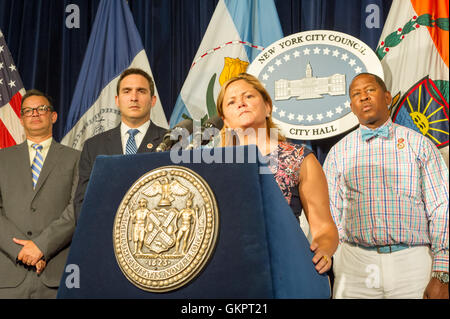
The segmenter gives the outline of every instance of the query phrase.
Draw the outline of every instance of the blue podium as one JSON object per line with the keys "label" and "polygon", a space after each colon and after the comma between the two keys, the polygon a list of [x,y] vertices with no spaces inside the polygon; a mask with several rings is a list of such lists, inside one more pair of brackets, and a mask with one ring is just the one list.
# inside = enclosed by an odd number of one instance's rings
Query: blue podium
{"label": "blue podium", "polygon": [[[272,175],[260,173],[267,168],[255,158],[256,147],[246,147],[203,149],[179,152],[176,157],[171,152],[139,154],[128,156],[99,156],[95,163],[67,261],[66,270],[63,274],[57,298],[92,298],[217,299],[316,298],[330,298],[329,277],[317,273],[312,262],[313,253],[309,250],[309,244],[291,210]],[[136,180],[151,170],[167,165],[177,165],[191,169],[203,178],[209,185],[217,201],[219,213],[219,228],[216,246],[207,264],[193,280],[176,290],[160,293],[142,290],[129,281],[122,272],[116,260],[113,244],[113,230],[115,215],[123,197]],[[78,285],[71,285],[72,269],[77,269]],[[234,161],[225,155],[235,154]]]}

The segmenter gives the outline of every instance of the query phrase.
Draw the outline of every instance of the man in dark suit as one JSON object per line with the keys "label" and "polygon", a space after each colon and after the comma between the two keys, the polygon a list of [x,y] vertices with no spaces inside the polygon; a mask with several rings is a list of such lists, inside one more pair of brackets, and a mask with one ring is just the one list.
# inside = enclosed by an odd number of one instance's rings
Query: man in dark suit
{"label": "man in dark suit", "polygon": [[117,105],[121,113],[121,123],[117,127],[97,135],[89,139],[84,143],[80,160],[79,169],[79,182],[75,197],[75,206],[76,218],[80,215],[82,204],[95,160],[98,155],[106,155],[129,154],[148,152],[153,152],[161,142],[166,130],[150,122],[150,116],[151,110],[156,102],[156,98],[154,90],[154,83],[151,77],[144,70],[132,68],[124,71],[120,77],[117,86],[117,95],[115,99]]}
{"label": "man in dark suit", "polygon": [[77,171],[80,152],[57,143],[52,137],[52,127],[57,118],[57,114],[53,109],[49,97],[36,90],[30,90],[23,96],[21,108],[21,120],[27,140],[21,144],[0,150],[0,298],[55,298],[66,260],[75,226],[73,198],[77,184]]}

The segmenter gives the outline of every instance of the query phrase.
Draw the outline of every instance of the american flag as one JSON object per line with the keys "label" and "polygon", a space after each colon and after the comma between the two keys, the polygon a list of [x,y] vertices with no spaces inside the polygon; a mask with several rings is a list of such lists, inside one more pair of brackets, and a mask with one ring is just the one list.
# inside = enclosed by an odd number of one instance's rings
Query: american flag
{"label": "american flag", "polygon": [[25,140],[25,136],[22,125],[20,123],[20,106],[22,97],[25,93],[25,91],[20,76],[12,58],[11,54],[6,44],[3,34],[0,29],[0,149],[18,144]]}

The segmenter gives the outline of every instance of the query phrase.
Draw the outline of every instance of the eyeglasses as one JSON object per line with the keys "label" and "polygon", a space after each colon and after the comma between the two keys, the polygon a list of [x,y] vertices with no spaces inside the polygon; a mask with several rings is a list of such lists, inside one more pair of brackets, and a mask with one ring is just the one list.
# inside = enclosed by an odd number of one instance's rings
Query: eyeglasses
{"label": "eyeglasses", "polygon": [[37,111],[38,115],[43,115],[47,113],[47,111],[52,111],[52,107],[50,106],[45,105],[41,105],[35,108],[24,108],[21,110],[21,114],[26,117],[30,117],[32,116],[34,111]]}

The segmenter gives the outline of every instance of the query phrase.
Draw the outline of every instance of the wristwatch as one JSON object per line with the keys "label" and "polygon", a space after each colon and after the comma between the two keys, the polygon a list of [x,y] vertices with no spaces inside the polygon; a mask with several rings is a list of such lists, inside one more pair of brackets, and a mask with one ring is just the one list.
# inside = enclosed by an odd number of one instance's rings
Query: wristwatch
{"label": "wristwatch", "polygon": [[434,278],[438,279],[440,282],[444,284],[448,284],[449,282],[449,273],[447,272],[432,272],[431,277]]}

